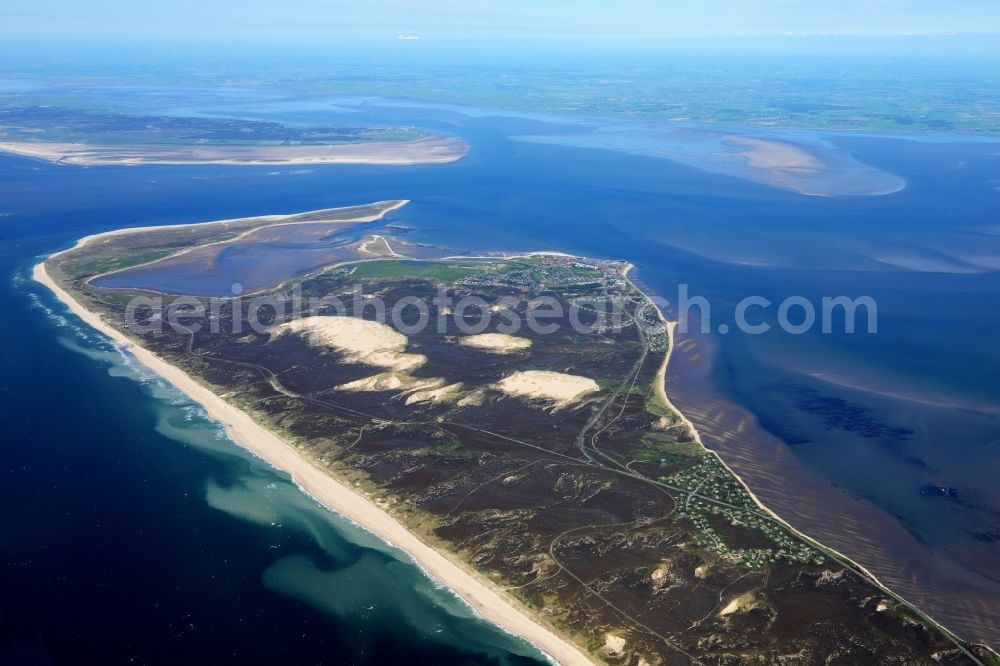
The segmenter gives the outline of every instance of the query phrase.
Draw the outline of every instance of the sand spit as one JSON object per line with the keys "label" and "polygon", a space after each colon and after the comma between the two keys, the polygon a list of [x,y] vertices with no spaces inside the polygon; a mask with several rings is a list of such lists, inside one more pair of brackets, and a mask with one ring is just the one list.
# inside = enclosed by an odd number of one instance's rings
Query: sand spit
{"label": "sand spit", "polygon": [[468,145],[458,137],[431,136],[412,141],[392,141],[345,144],[278,146],[217,145],[127,146],[47,142],[0,142],[0,151],[60,163],[86,165],[126,164],[219,164],[244,165],[358,164],[397,165],[432,164],[446,163],[458,160],[468,152]]}
{"label": "sand spit", "polygon": [[430,546],[378,506],[303,458],[295,448],[258,424],[250,415],[238,409],[179,369],[143,347],[135,345],[119,331],[82,306],[54,282],[41,262],[33,268],[33,278],[47,287],[80,319],[113,340],[120,347],[129,351],[136,360],[159,375],[191,399],[202,405],[209,417],[221,423],[232,440],[277,468],[287,472],[304,491],[324,505],[405,552],[431,577],[456,592],[481,616],[532,643],[558,663],[567,666],[592,666],[596,663],[568,641],[528,616],[518,602],[497,589],[465,564]]}
{"label": "sand spit", "polygon": [[[132,269],[161,262],[208,247],[229,244],[245,239],[261,230],[288,225],[328,224],[336,222],[348,225],[379,220],[391,212],[397,210],[410,203],[408,199],[375,202],[371,205],[392,204],[372,214],[340,219],[335,217],[347,209],[362,207],[360,206],[349,206],[285,214],[275,214],[180,224],[155,225],[126,228],[97,233],[80,238],[73,250],[99,240],[106,242],[113,237],[145,233],[153,231],[191,229],[215,226],[227,228],[234,224],[253,222],[270,223],[254,227],[241,233],[235,238],[202,245],[180,251],[169,257],[130,267]],[[89,281],[119,271],[111,271],[89,278]]]}
{"label": "sand spit", "polygon": [[272,334],[272,339],[288,334],[294,334],[303,337],[310,345],[330,347],[344,354],[348,362],[361,363],[391,369],[397,372],[415,369],[426,362],[426,356],[404,352],[409,339],[387,325],[354,317],[338,316],[314,316],[291,321],[277,326]]}
{"label": "sand spit", "polygon": [[460,345],[484,350],[502,354],[507,354],[522,350],[529,348],[532,344],[531,340],[506,334],[498,333],[485,333],[475,335],[465,336],[458,341]]}
{"label": "sand spit", "polygon": [[358,248],[359,252],[381,257],[387,257],[406,258],[395,251],[384,236],[375,234],[362,241]]}
{"label": "sand spit", "polygon": [[494,385],[498,390],[513,396],[542,399],[552,401],[557,408],[565,407],[586,395],[600,390],[598,384],[593,380],[585,377],[549,371],[532,371],[515,372]]}

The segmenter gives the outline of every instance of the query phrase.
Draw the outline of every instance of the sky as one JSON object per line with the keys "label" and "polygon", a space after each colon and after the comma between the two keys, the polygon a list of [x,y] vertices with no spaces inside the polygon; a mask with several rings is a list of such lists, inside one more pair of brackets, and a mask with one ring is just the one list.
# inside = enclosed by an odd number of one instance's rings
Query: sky
{"label": "sky", "polygon": [[211,38],[321,39],[334,38],[419,40],[490,39],[650,39],[714,37],[740,35],[935,35],[955,33],[1000,33],[1000,0],[0,0],[0,35],[27,38],[33,37],[198,39]]}

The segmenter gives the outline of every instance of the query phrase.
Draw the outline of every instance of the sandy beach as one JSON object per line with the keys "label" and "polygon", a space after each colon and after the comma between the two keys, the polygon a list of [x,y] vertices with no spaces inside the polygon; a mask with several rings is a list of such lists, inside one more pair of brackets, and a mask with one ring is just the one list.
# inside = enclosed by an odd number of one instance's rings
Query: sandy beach
{"label": "sandy beach", "polygon": [[458,137],[433,136],[410,141],[389,141],[346,144],[279,146],[214,145],[162,146],[153,145],[131,147],[76,143],[38,142],[0,142],[0,151],[59,163],[80,165],[137,164],[169,164],[288,165],[343,164],[397,165],[436,164],[456,161],[467,153],[468,145]]}
{"label": "sandy beach", "polygon": [[677,414],[682,422],[690,431],[694,440],[702,445],[700,434],[692,422],[678,409],[672,403],[666,391],[666,378],[669,365],[675,346],[674,332],[678,322],[667,321],[660,310],[656,308],[660,318],[666,328],[669,344],[667,352],[657,374],[656,383],[656,392],[661,401],[672,411]]}
{"label": "sandy beach", "polygon": [[456,592],[482,617],[529,641],[555,661],[564,665],[590,665],[595,663],[575,646],[528,616],[516,600],[505,595],[461,564],[425,543],[396,520],[366,498],[311,464],[292,447],[271,432],[258,425],[249,415],[233,406],[185,373],[129,339],[82,306],[53,281],[42,262],[33,268],[33,278],[50,289],[78,317],[128,351],[139,362],[165,379],[191,399],[201,404],[209,416],[223,425],[232,440],[276,467],[288,473],[301,488],[319,502],[409,554],[421,568],[437,581]]}

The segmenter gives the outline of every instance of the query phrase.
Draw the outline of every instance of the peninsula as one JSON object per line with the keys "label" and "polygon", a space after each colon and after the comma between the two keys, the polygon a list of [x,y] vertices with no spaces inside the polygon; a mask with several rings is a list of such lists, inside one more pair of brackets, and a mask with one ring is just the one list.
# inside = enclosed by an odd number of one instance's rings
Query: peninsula
{"label": "peninsula", "polygon": [[668,402],[662,384],[672,345],[671,327],[648,297],[627,278],[629,263],[548,253],[456,257],[408,242],[377,225],[405,200],[305,213],[120,231],[89,237],[35,267],[34,275],[83,319],[202,405],[237,442],[288,473],[316,499],[409,553],[429,574],[464,597],[482,616],[522,636],[562,664],[984,664],[989,651],[958,639],[836,553],[796,533],[759,503]]}

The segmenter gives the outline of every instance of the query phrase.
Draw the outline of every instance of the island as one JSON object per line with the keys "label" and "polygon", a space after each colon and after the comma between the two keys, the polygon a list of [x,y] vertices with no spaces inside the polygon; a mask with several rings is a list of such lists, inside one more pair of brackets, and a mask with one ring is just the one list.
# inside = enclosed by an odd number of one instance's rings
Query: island
{"label": "island", "polygon": [[28,105],[0,108],[0,151],[59,163],[83,165],[192,164],[267,165],[352,164],[399,165],[448,163],[460,159],[469,149],[461,138],[409,127],[295,126],[272,122],[219,117],[149,116],[105,111],[101,112]]}
{"label": "island", "polygon": [[674,331],[650,298],[630,280],[628,261],[577,257],[556,252],[464,254],[414,243],[387,222],[406,201],[387,201],[351,207],[196,224],[127,229],[91,236],[35,266],[34,277],[52,289],[71,310],[199,403],[226,428],[232,439],[284,471],[317,500],[409,553],[433,577],[459,594],[482,616],[527,639],[561,664],[985,664],[993,658],[986,648],[966,643],[875,580],[857,564],[797,532],[762,505],[671,404],[663,387]]}

